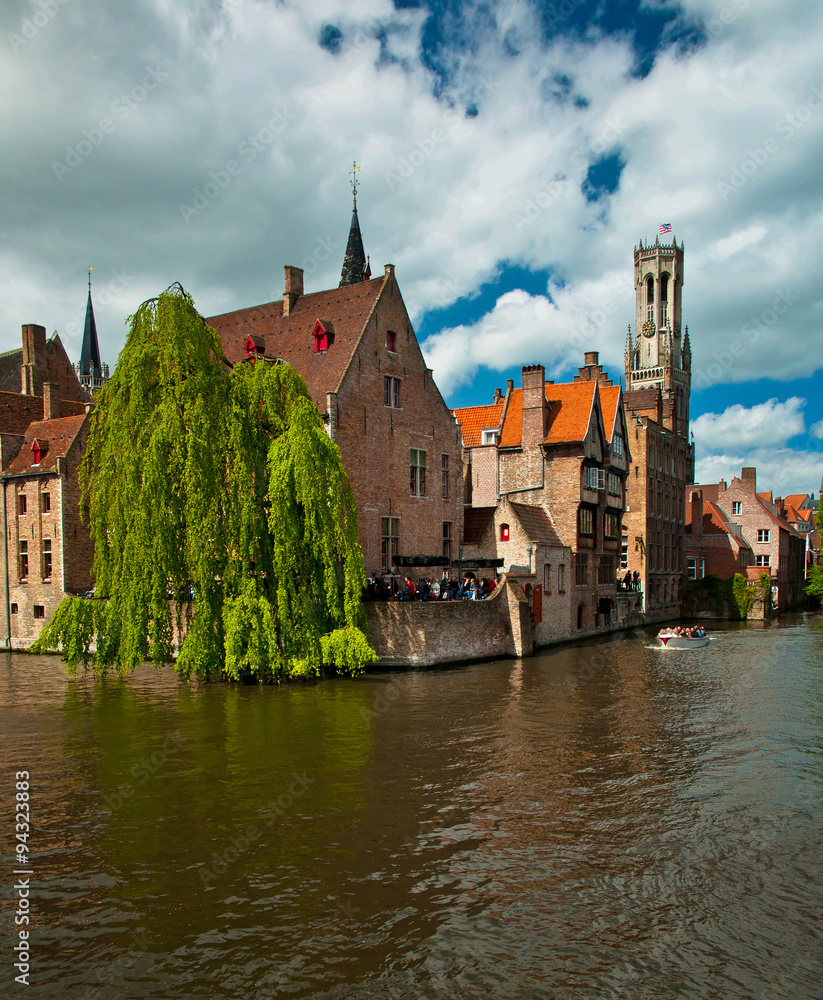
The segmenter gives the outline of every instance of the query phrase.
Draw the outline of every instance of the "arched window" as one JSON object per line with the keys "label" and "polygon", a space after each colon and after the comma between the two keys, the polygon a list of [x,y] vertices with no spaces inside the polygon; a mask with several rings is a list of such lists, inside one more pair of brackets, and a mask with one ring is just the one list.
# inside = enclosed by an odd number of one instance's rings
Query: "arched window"
{"label": "arched window", "polygon": [[660,281],[661,320],[661,325],[665,327],[668,322],[668,294],[669,274],[664,272],[661,276]]}
{"label": "arched window", "polygon": [[508,524],[504,523],[500,525],[500,541],[509,541],[510,533]]}
{"label": "arched window", "polygon": [[654,320],[654,280],[651,274],[647,276],[646,283],[646,294],[647,320],[652,321]]}

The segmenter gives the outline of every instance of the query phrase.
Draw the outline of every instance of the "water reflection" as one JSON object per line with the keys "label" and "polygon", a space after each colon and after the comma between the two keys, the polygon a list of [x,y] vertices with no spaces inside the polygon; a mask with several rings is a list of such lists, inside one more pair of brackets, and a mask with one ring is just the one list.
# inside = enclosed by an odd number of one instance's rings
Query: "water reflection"
{"label": "water reflection", "polygon": [[726,628],[707,649],[685,652],[655,650],[644,631],[517,661],[271,689],[183,684],[145,667],[127,681],[66,680],[56,659],[16,656],[0,661],[3,760],[32,772],[37,813],[33,849],[36,877],[36,997],[463,997],[701,997],[820,996],[821,954],[823,635],[820,619],[798,617],[759,627]]}

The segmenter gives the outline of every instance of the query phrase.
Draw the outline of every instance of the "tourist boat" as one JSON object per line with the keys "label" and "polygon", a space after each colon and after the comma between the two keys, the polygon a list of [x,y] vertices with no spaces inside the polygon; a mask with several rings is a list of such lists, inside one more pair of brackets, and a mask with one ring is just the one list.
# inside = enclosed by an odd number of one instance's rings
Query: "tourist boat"
{"label": "tourist boat", "polygon": [[709,635],[705,635],[698,637],[691,637],[679,635],[659,633],[657,637],[662,646],[666,648],[687,649],[697,649],[708,645],[710,641]]}

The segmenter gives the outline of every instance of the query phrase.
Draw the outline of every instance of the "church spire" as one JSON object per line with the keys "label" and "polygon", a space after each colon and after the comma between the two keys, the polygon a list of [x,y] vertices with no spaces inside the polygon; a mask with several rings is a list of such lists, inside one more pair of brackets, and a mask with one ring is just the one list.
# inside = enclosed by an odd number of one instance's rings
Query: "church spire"
{"label": "church spire", "polygon": [[358,184],[356,173],[361,169],[353,162],[352,179],[351,183],[353,194],[353,212],[340,281],[340,286],[356,283],[365,280],[370,276],[369,264],[365,253],[359,224],[356,201],[356,195]]}
{"label": "church spire", "polygon": [[100,352],[91,293],[91,273],[93,266],[88,267],[88,296],[83,339],[80,360],[75,367],[82,386],[92,395],[103,383],[109,376],[108,366],[101,363]]}

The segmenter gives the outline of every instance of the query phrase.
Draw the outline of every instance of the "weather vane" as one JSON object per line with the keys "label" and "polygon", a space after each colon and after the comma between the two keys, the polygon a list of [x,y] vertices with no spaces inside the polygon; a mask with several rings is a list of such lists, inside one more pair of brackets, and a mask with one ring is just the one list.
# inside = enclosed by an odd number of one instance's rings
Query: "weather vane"
{"label": "weather vane", "polygon": [[93,269],[93,266],[89,265],[88,270],[88,282],[89,292],[91,289],[91,273]]}
{"label": "weather vane", "polygon": [[353,179],[350,182],[352,188],[354,199],[355,208],[356,206],[356,198],[357,188],[359,184],[356,174],[361,169],[357,166],[356,161],[353,161],[353,169],[350,173]]}

